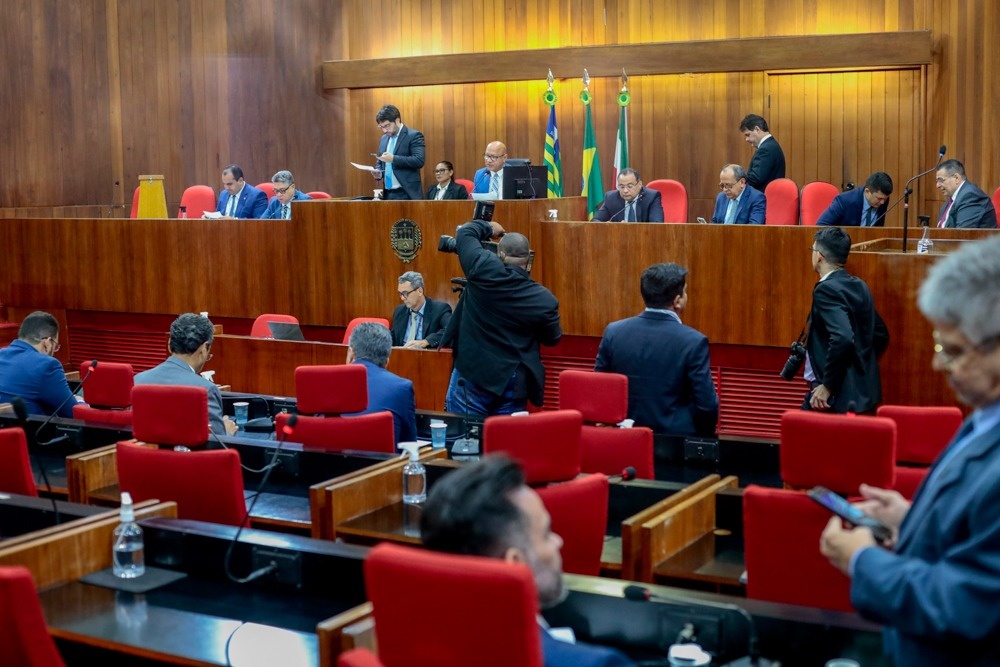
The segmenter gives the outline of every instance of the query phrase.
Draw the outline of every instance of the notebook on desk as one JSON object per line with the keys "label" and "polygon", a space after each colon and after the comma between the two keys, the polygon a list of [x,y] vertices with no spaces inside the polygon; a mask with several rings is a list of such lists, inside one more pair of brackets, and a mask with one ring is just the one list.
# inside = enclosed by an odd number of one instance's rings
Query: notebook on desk
{"label": "notebook on desk", "polygon": [[301,341],[306,341],[298,323],[278,322],[273,322],[269,321],[267,323],[272,338],[278,340]]}

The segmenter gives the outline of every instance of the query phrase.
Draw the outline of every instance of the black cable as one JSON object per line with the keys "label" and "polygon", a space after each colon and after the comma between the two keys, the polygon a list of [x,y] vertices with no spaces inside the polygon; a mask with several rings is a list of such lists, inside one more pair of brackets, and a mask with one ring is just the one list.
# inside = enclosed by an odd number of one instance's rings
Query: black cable
{"label": "black cable", "polygon": [[[40,472],[48,494],[51,501],[54,518],[54,525],[59,525],[61,522],[57,504],[47,474],[45,467],[40,456],[37,452],[32,453],[30,446],[28,450],[29,457],[34,456],[34,461]],[[23,398],[19,396],[15,396],[11,401],[16,417],[22,431],[26,433],[25,427],[28,418],[26,406]],[[36,445],[37,443],[37,430],[36,432]]]}

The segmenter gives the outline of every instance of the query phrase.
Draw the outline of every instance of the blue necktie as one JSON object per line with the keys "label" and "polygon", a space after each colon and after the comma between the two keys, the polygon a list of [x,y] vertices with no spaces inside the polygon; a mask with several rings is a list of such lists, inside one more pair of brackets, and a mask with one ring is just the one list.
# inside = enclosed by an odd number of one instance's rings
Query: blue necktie
{"label": "blue necktie", "polygon": [[[390,189],[394,186],[393,177],[393,164],[390,162],[385,162],[385,188]],[[396,142],[396,137],[394,136],[389,139],[387,146],[387,152],[394,155],[394,150]]]}

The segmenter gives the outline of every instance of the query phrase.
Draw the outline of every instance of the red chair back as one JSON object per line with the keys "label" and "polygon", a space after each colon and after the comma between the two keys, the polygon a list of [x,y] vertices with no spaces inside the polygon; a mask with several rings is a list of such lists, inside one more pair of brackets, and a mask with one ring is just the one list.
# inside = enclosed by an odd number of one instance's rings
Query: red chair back
{"label": "red chair back", "polygon": [[626,468],[631,467],[635,469],[635,477],[641,479],[655,479],[654,449],[653,431],[645,427],[621,428],[584,425],[581,430],[580,449],[580,467],[582,473],[602,473],[606,475],[621,475]]}
{"label": "red chair back", "polygon": [[765,225],[798,225],[799,213],[799,195],[797,185],[791,179],[781,178],[773,181],[767,185],[764,193],[766,198]]}
{"label": "red chair back", "polygon": [[372,317],[359,317],[351,320],[346,328],[342,342],[344,344],[349,344],[350,336],[354,329],[357,325],[366,322],[374,322],[382,325],[389,329],[390,325],[388,320],[384,318]]}
{"label": "red chair back", "polygon": [[133,386],[134,371],[131,364],[123,363],[101,362],[91,370],[92,361],[84,361],[80,367],[80,377],[86,377],[89,370],[91,375],[84,386],[84,398],[92,407],[105,408],[128,408],[131,404],[131,393]]}
{"label": "red chair back", "polygon": [[[389,410],[370,414],[347,417],[316,417],[300,416],[293,433],[286,438],[290,441],[301,443],[304,447],[317,450],[330,451],[354,450],[392,453],[396,451],[393,415]],[[290,416],[286,413],[279,413],[275,418],[276,433],[280,435]]]}
{"label": "red chair back", "polygon": [[[210,186],[204,185],[196,185],[186,188],[182,195],[180,203],[180,207],[184,208],[187,218],[201,218],[205,211],[215,211],[217,207],[217,199],[214,191]],[[177,217],[181,218],[181,208],[179,208]]]}
{"label": "red chair back", "polygon": [[12,667],[66,667],[64,662],[48,630],[32,575],[26,567],[0,567],[0,643],[3,653],[3,664]]}
{"label": "red chair back", "polygon": [[658,179],[648,182],[646,186],[661,193],[661,197],[665,223],[686,223],[688,218],[688,196],[685,186],[678,181],[670,179]]}
{"label": "red chair back", "polygon": [[805,489],[821,485],[843,495],[858,495],[860,483],[891,489],[895,480],[895,455],[896,427],[894,422],[888,418],[846,415],[790,410],[781,415],[780,464],[782,481],[790,488]]}
{"label": "red chair back", "polygon": [[0,429],[0,491],[10,493],[31,496],[38,496],[36,485],[31,467],[25,434],[22,428],[16,427]]}
{"label": "red chair back", "polygon": [[323,199],[332,199],[331,195],[325,192],[321,191],[311,191],[306,194],[314,200]]}
{"label": "red chair back", "polygon": [[902,462],[929,465],[933,462],[957,433],[963,421],[963,412],[956,406],[908,406],[884,405],[877,409],[876,416],[892,419],[896,423],[897,433],[896,462]]}
{"label": "red chair back", "polygon": [[76,419],[100,423],[107,425],[124,426],[130,426],[133,422],[133,414],[131,409],[101,409],[81,404],[73,405],[73,417]]}
{"label": "red chair back", "polygon": [[119,441],[116,456],[120,491],[131,493],[134,503],[152,499],[178,502],[178,518],[240,526],[246,517],[246,505],[239,453],[232,449],[197,451],[160,450],[154,447]]}
{"label": "red chair back", "polygon": [[585,423],[617,424],[626,418],[628,406],[628,377],[622,374],[612,373],[599,373],[591,371],[563,370],[559,375],[559,408],[579,410]]}
{"label": "red chair back", "polygon": [[537,485],[574,479],[580,473],[580,436],[583,416],[576,410],[559,410],[533,414],[526,416],[492,416],[485,419],[483,431],[483,455],[504,451],[522,466],[528,485]]}
{"label": "red chair back", "polygon": [[344,364],[337,365],[300,366],[295,369],[295,379],[297,406],[298,413],[302,415],[336,415],[363,411],[368,407],[367,370],[363,364]]}
{"label": "red chair back", "polygon": [[991,199],[994,207],[994,210],[1000,212],[1000,186],[994,192]]}
{"label": "red chair back", "polygon": [[191,447],[201,447],[208,441],[209,433],[208,401],[207,390],[202,387],[166,385],[137,385],[132,389],[133,421],[133,436],[138,440],[150,443]]}
{"label": "red chair back", "polygon": [[[438,553],[383,542],[372,549],[365,562],[365,585],[368,598],[373,605],[378,647],[378,659],[387,667],[511,667],[542,667],[543,661],[539,627],[537,623],[538,599],[532,573],[526,566],[508,563],[500,559]],[[460,632],[442,632],[442,619],[477,619],[481,622],[464,624]],[[419,613],[414,613],[412,600],[421,600]]]}
{"label": "red chair back", "polygon": [[140,194],[140,188],[141,187],[137,186],[134,191],[131,205],[130,218],[134,219],[138,217],[138,213]]}
{"label": "red chair back", "polygon": [[551,517],[551,529],[563,539],[562,557],[564,571],[575,574],[599,576],[607,523],[609,487],[608,478],[602,474],[591,474],[569,481],[538,488],[537,491]]}
{"label": "red chair back", "polygon": [[748,598],[834,610],[851,611],[849,579],[827,561],[818,548],[821,533],[832,515],[801,491],[773,489],[750,485],[743,491],[744,545]]}
{"label": "red chair back", "polygon": [[469,194],[469,198],[472,199],[472,193],[474,188],[474,184],[472,180],[466,179],[454,178],[453,181],[464,186]]}
{"label": "red chair back", "polygon": [[840,191],[834,184],[826,182],[819,181],[806,184],[802,189],[800,195],[801,225],[815,225],[819,218],[831,204]]}
{"label": "red chair back", "polygon": [[266,182],[255,185],[256,188],[263,191],[266,195],[269,201],[275,197],[274,186],[272,182]]}
{"label": "red chair back", "polygon": [[268,326],[269,322],[298,324],[299,322],[296,317],[290,315],[269,313],[260,315],[256,318],[252,326],[250,336],[256,338],[271,338],[273,337]]}

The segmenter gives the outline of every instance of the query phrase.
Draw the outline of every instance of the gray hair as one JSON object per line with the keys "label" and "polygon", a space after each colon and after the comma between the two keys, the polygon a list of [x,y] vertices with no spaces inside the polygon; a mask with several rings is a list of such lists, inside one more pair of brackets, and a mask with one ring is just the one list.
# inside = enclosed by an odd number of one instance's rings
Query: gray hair
{"label": "gray hair", "polygon": [[419,289],[424,287],[424,281],[422,275],[418,272],[412,271],[408,271],[399,276],[398,283],[401,284],[405,282],[409,282],[412,285],[413,289]]}
{"label": "gray hair", "polygon": [[214,338],[214,327],[207,317],[192,313],[186,313],[179,316],[170,326],[169,348],[172,354],[192,354],[206,342],[211,344]]}
{"label": "gray hair", "polygon": [[348,344],[353,351],[356,360],[367,360],[382,368],[386,366],[392,346],[392,338],[389,329],[382,324],[373,322],[364,322],[357,325],[352,332]]}
{"label": "gray hair", "polygon": [[918,293],[918,307],[929,320],[957,327],[965,337],[975,344],[980,344],[1000,334],[1000,236],[986,240],[965,243],[961,249],[950,254],[935,264],[930,270]]}
{"label": "gray hair", "polygon": [[746,174],[745,170],[741,165],[737,164],[726,164],[722,169],[722,171],[731,170],[736,181],[746,178]]}
{"label": "gray hair", "polygon": [[273,175],[271,181],[273,183],[280,183],[284,185],[290,185],[295,183],[294,178],[291,172],[287,170],[280,170]]}

